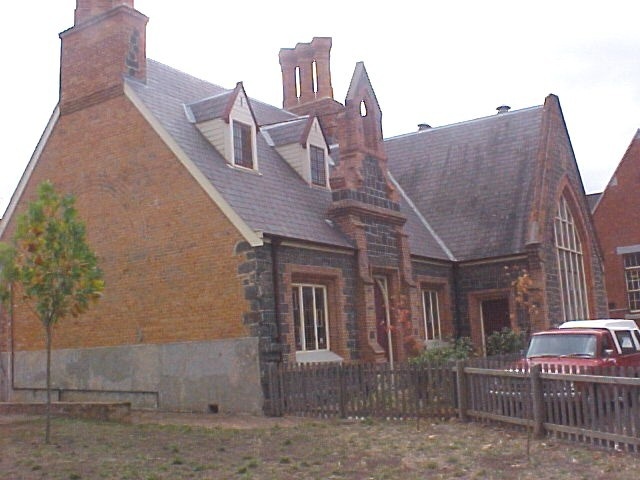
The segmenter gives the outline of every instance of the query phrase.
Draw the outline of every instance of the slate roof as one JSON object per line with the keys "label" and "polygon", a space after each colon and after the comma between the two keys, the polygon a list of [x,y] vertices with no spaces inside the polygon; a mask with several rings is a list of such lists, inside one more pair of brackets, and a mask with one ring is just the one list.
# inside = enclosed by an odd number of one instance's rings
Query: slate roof
{"label": "slate roof", "polygon": [[[331,191],[310,187],[267,143],[262,135],[257,136],[259,174],[229,167],[223,158],[188,119],[185,113],[185,105],[231,91],[195,78],[152,60],[147,60],[147,84],[127,79],[129,85],[188,156],[243,220],[254,230],[294,239],[310,241],[342,247],[353,247],[352,243],[337,229],[326,222],[326,212],[331,200]],[[253,112],[259,124],[277,123],[296,118],[293,114],[251,99]]]}
{"label": "slate roof", "polygon": [[[393,179],[399,186],[401,212],[408,218],[405,227],[412,254],[428,258],[445,260],[466,260],[513,254],[524,251],[527,213],[531,199],[531,182],[540,135],[542,107],[534,107],[384,140]],[[177,143],[234,210],[253,230],[288,238],[342,247],[353,248],[352,242],[327,220],[327,212],[331,204],[331,191],[309,186],[277,152],[273,146],[299,140],[309,119],[252,99],[251,107],[257,122],[267,132],[257,136],[259,174],[229,167],[226,161],[195,127],[193,120],[212,118],[221,115],[233,91],[196,78],[152,60],[147,60],[147,83],[126,79],[129,85]]]}
{"label": "slate roof", "polygon": [[532,182],[541,135],[542,105],[447,126],[429,129],[384,140],[391,173],[427,222],[457,260],[462,261],[508,255],[524,252],[528,214],[532,200]]}

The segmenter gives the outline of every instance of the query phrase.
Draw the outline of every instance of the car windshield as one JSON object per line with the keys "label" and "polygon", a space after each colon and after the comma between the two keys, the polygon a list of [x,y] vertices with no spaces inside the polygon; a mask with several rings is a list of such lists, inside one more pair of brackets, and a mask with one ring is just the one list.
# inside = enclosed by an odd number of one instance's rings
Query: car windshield
{"label": "car windshield", "polygon": [[595,357],[596,353],[597,337],[592,334],[545,334],[533,336],[527,354],[527,358],[542,356],[576,356]]}

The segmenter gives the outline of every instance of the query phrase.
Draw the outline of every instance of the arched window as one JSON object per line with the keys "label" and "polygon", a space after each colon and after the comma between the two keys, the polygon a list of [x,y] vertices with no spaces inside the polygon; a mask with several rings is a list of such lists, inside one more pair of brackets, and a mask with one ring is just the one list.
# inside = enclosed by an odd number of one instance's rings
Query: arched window
{"label": "arched window", "polygon": [[578,230],[566,198],[562,196],[559,202],[554,223],[554,232],[558,266],[558,272],[562,303],[563,321],[579,319],[585,319],[589,317],[582,245]]}

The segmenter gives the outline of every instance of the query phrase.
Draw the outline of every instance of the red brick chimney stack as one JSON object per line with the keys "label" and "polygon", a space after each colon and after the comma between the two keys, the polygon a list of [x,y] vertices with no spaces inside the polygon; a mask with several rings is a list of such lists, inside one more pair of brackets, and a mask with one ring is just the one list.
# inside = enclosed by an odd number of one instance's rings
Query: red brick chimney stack
{"label": "red brick chimney stack", "polygon": [[[333,99],[333,91],[331,83],[330,62],[330,52],[333,41],[328,37],[314,37],[311,43],[298,43],[294,49],[281,49],[279,55],[283,78],[283,105],[286,110],[326,98]],[[299,85],[296,84],[299,79]]]}
{"label": "red brick chimney stack", "polygon": [[316,115],[319,119],[324,132],[330,143],[335,141],[338,127],[338,117],[343,111],[343,105],[333,99],[333,90],[331,81],[330,62],[330,53],[333,40],[329,37],[314,37],[310,43],[298,43],[295,48],[281,49],[279,56],[283,80],[283,108],[299,115]]}
{"label": "red brick chimney stack", "polygon": [[146,81],[146,26],[148,18],[134,9],[134,0],[77,0],[75,12],[75,25],[60,34],[61,41],[60,106],[61,114],[69,113],[101,102],[122,94],[124,90],[124,77],[128,76],[142,81]]}
{"label": "red brick chimney stack", "polygon": [[119,5],[125,5],[131,8],[134,8],[134,0],[76,0],[75,19],[74,25],[78,25],[83,22],[107,12]]}

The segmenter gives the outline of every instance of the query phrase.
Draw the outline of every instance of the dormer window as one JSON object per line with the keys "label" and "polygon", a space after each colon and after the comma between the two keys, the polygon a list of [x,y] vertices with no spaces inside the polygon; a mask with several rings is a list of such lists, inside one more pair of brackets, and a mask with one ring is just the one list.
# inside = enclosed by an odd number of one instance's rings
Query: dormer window
{"label": "dormer window", "polygon": [[331,159],[328,146],[317,117],[313,116],[309,117],[305,116],[278,123],[259,127],[260,131],[267,141],[304,180],[309,186],[316,187],[328,188],[329,170]]}
{"label": "dormer window", "polygon": [[256,137],[257,131],[257,124],[250,103],[240,82],[233,91],[228,91],[185,106],[185,112],[188,118],[219,153],[229,166],[256,172],[258,168],[257,145]]}
{"label": "dormer window", "polygon": [[251,126],[245,124],[237,121],[233,121],[233,153],[234,165],[252,169],[254,168],[253,153],[252,130]]}
{"label": "dormer window", "polygon": [[326,187],[326,166],[325,153],[324,149],[311,145],[309,151],[310,157],[311,181],[315,185]]}

